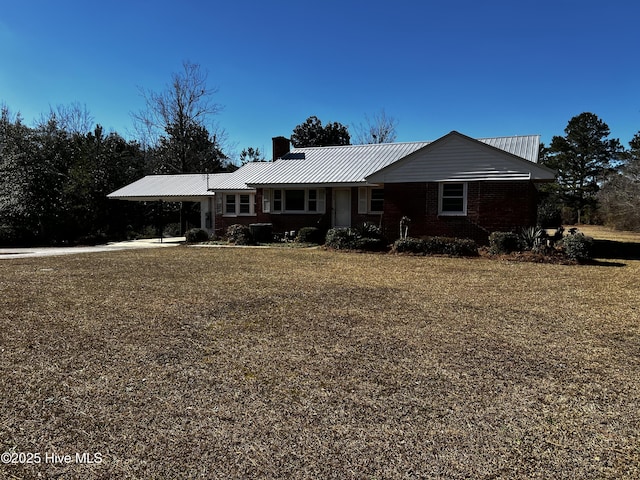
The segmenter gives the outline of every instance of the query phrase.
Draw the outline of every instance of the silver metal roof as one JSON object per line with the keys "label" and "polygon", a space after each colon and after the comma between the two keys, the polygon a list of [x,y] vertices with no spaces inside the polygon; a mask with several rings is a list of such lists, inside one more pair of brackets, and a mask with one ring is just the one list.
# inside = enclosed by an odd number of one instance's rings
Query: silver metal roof
{"label": "silver metal roof", "polygon": [[539,154],[540,136],[538,135],[528,135],[526,136],[519,136],[501,137],[477,139],[477,140],[499,149],[503,150],[517,156],[534,163],[537,163]]}
{"label": "silver metal roof", "polygon": [[249,185],[270,184],[286,185],[295,184],[322,184],[326,185],[360,183],[364,182],[364,178],[372,173],[405,157],[415,151],[427,145],[430,142],[410,142],[406,143],[375,144],[300,148],[294,149],[281,159],[269,164],[269,168],[248,179]]}
{"label": "silver metal roof", "polygon": [[234,172],[228,175],[220,181],[215,183],[216,184],[209,189],[216,191],[227,191],[256,190],[247,185],[247,180],[250,178],[259,174],[268,168],[272,164],[265,162],[251,162],[244,165]]}
{"label": "silver metal roof", "polygon": [[[361,184],[366,182],[365,178],[428,145],[433,142],[407,142],[399,143],[298,148],[272,163],[262,171],[247,180],[248,185],[272,185],[277,186],[315,184],[335,185]],[[537,162],[540,136],[536,135],[524,136],[485,138],[477,140],[532,162]]]}
{"label": "silver metal roof", "polygon": [[191,200],[198,197],[214,196],[214,192],[208,191],[232,173],[218,173],[216,174],[189,174],[167,175],[152,175],[146,176],[107,195],[108,198],[115,199],[146,201],[164,200],[169,201]]}

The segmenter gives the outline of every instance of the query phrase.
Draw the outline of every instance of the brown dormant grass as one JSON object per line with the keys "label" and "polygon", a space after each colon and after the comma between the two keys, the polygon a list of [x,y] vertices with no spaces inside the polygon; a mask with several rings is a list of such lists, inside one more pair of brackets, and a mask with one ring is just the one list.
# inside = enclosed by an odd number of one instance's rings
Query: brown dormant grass
{"label": "brown dormant grass", "polygon": [[[2,261],[0,271],[0,452],[40,454],[40,464],[0,464],[0,478],[129,479],[216,478],[471,478],[494,479],[521,478],[636,478],[640,477],[640,262],[631,260],[579,266],[521,263],[481,259],[460,259],[336,253],[315,249],[261,249],[177,248]],[[101,463],[78,463],[74,454],[100,454]],[[70,454],[70,464],[52,458]]]}

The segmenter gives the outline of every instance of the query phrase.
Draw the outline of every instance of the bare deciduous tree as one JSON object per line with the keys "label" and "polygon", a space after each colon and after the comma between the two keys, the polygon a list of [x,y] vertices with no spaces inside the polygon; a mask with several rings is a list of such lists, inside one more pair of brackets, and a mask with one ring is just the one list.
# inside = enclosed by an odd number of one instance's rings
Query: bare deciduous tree
{"label": "bare deciduous tree", "polygon": [[171,82],[164,91],[158,92],[146,89],[140,87],[140,92],[146,103],[146,109],[132,115],[137,132],[143,145],[150,146],[156,146],[161,136],[169,136],[180,143],[187,139],[194,126],[202,127],[213,133],[216,138],[220,137],[219,128],[211,118],[222,111],[222,106],[213,101],[213,97],[217,92],[217,88],[211,88],[207,85],[208,75],[202,71],[200,65],[184,61],[182,72],[172,74]]}
{"label": "bare deciduous tree", "polygon": [[354,126],[355,136],[355,144],[365,144],[390,143],[396,141],[396,128],[398,123],[396,119],[387,115],[383,108],[380,112],[376,113],[371,117],[365,114],[365,123]]}

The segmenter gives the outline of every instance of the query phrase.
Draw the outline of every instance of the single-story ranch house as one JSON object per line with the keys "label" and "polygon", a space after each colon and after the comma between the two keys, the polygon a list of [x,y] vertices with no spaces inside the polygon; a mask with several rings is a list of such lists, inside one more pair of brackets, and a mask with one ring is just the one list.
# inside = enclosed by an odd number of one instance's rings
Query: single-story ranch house
{"label": "single-story ranch house", "polygon": [[231,224],[270,223],[276,233],[314,226],[323,228],[356,226],[368,221],[380,226],[388,240],[398,239],[400,220],[406,216],[411,220],[409,234],[413,236],[432,235],[471,238],[483,244],[487,243],[489,234],[494,231],[513,231],[536,224],[537,208],[537,183],[553,181],[555,172],[537,163],[540,139],[538,135],[474,139],[454,131],[432,142],[417,142],[298,148],[290,150],[288,138],[278,137],[273,138],[274,161],[249,163],[232,173],[147,176],[108,195],[109,198],[142,201],[197,201],[201,203],[202,226],[210,233],[222,235]]}

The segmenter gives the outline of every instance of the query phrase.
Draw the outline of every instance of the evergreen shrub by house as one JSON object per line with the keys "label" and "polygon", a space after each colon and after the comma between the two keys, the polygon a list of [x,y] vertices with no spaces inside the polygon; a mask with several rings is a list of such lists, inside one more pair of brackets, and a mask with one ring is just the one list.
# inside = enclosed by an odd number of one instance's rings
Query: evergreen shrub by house
{"label": "evergreen shrub by house", "polygon": [[580,233],[565,236],[559,244],[567,257],[574,260],[581,261],[592,259],[593,253],[593,246],[594,242],[593,238]]}
{"label": "evergreen shrub by house", "polygon": [[325,245],[328,247],[339,250],[344,249],[353,249],[356,239],[358,238],[355,232],[349,228],[332,228],[327,233],[325,240]]}
{"label": "evergreen shrub by house", "polygon": [[522,244],[520,236],[516,233],[512,232],[492,232],[489,237],[489,250],[491,254],[506,254],[522,250]]}
{"label": "evergreen shrub by house", "polygon": [[347,249],[348,250],[381,251],[386,250],[387,246],[386,240],[381,236],[378,228],[369,224],[364,224],[363,226],[352,228],[333,228],[328,231],[325,240],[325,246],[339,250]]}
{"label": "evergreen shrub by house", "polygon": [[392,249],[393,252],[398,253],[424,254],[424,244],[423,240],[410,237],[405,238],[407,239],[399,239],[394,242]]}
{"label": "evergreen shrub by house", "polygon": [[296,238],[296,241],[302,243],[307,243],[320,244],[324,243],[324,238],[322,232],[319,228],[315,227],[304,227],[300,229]]}
{"label": "evergreen shrub by house", "polygon": [[470,239],[465,239],[445,237],[428,237],[424,239],[410,238],[396,240],[393,246],[394,253],[408,253],[422,255],[436,255],[465,256],[478,256],[478,248],[476,242]]}
{"label": "evergreen shrub by house", "polygon": [[196,243],[208,241],[209,237],[208,233],[204,230],[199,228],[194,228],[187,231],[185,235],[187,243]]}
{"label": "evergreen shrub by house", "polygon": [[235,224],[228,227],[226,234],[226,238],[228,242],[237,245],[254,245],[255,243],[254,239],[251,233],[250,227],[245,225]]}

